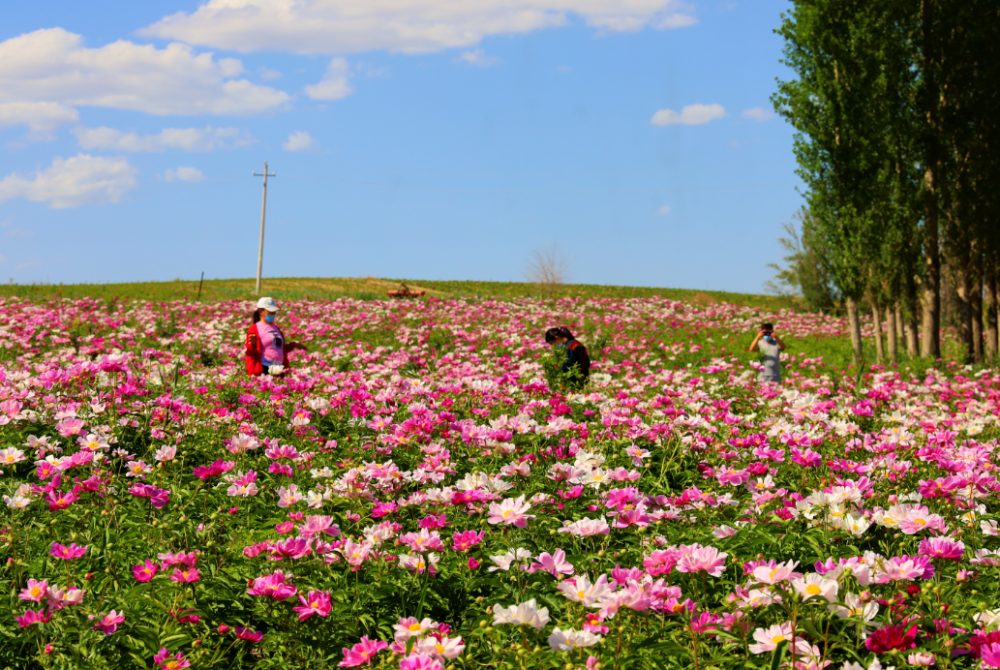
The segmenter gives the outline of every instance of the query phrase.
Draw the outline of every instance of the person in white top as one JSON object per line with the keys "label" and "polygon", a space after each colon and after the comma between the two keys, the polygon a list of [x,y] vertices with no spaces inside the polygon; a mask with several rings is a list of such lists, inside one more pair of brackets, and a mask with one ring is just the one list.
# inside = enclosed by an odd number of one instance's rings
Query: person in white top
{"label": "person in white top", "polygon": [[781,372],[780,353],[786,349],[786,345],[774,333],[773,323],[763,323],[750,346],[748,347],[747,352],[758,350],[763,354],[763,367],[758,378],[762,382],[781,384]]}

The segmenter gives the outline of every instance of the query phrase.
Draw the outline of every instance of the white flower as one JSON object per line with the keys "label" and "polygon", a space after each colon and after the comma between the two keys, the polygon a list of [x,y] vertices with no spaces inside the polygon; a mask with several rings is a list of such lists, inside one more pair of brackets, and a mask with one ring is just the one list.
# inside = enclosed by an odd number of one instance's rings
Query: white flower
{"label": "white flower", "polygon": [[528,625],[539,631],[549,623],[549,613],[546,607],[539,608],[535,599],[531,599],[518,605],[505,608],[498,604],[493,606],[494,624]]}
{"label": "white flower", "polygon": [[835,602],[839,587],[836,581],[824,578],[823,576],[816,573],[809,573],[803,578],[793,580],[792,585],[805,601],[815,596],[821,596],[829,602]]}
{"label": "white flower", "polygon": [[585,631],[577,631],[569,629],[565,630],[556,627],[548,639],[551,650],[556,651],[570,651],[574,649],[593,646],[601,641],[601,636]]}

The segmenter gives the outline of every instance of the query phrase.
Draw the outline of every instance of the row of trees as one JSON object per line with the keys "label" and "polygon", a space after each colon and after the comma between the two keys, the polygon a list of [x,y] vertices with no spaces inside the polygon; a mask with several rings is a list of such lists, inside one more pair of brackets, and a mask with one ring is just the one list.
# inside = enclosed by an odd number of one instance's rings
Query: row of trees
{"label": "row of trees", "polygon": [[803,294],[818,307],[838,299],[847,313],[856,360],[863,358],[859,311],[868,304],[876,325],[876,356],[883,359],[881,328],[887,322],[889,355],[894,358],[901,338],[912,356],[940,357],[942,283],[951,283],[957,296],[956,325],[967,359],[996,358],[998,352],[997,291],[1000,257],[1000,1],[986,0],[795,0],[777,32],[785,39],[783,62],[795,73],[793,79],[779,82],[774,107],[796,130],[794,147],[807,204],[790,244],[797,245],[792,271]]}

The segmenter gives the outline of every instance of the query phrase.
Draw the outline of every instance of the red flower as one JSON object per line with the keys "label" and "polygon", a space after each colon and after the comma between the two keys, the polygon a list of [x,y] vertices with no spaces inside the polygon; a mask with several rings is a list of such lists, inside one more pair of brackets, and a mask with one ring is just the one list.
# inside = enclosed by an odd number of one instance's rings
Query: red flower
{"label": "red flower", "polygon": [[872,632],[865,642],[866,647],[877,654],[882,654],[894,650],[906,650],[916,647],[917,624],[913,624],[907,630],[902,626],[885,626]]}

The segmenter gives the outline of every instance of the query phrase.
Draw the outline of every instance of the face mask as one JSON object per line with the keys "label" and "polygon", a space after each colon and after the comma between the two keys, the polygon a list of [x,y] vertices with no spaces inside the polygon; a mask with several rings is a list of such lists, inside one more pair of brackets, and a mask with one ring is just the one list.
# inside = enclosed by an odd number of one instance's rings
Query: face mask
{"label": "face mask", "polygon": [[264,318],[265,322],[268,324],[273,324],[275,320],[276,316],[277,315],[271,314],[267,314]]}

